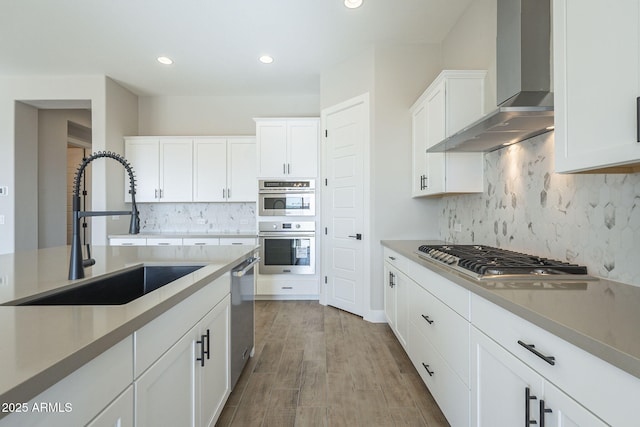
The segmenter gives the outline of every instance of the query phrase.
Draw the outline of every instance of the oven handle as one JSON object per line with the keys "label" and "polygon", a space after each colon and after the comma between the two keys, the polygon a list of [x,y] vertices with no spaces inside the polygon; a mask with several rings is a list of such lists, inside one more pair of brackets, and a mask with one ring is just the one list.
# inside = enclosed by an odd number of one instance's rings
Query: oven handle
{"label": "oven handle", "polygon": [[296,232],[260,232],[257,237],[266,237],[273,238],[271,237],[287,239],[302,237],[315,237],[315,232],[304,233]]}

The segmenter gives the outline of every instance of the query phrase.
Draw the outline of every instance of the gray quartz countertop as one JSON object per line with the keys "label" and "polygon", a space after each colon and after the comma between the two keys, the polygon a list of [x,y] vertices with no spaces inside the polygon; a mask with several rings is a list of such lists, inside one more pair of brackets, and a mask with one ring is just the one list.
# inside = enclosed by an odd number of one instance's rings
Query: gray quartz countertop
{"label": "gray quartz countertop", "polygon": [[442,244],[443,242],[420,240],[384,240],[382,245],[435,272],[478,295],[498,305],[640,379],[640,287],[620,283],[604,279],[585,282],[559,289],[548,286],[542,281],[519,283],[519,286],[505,286],[504,282],[478,281],[419,257],[415,252],[421,244]]}
{"label": "gray quartz countertop", "polygon": [[74,286],[88,279],[138,265],[203,265],[204,267],[148,294],[123,305],[83,306],[18,306],[0,305],[0,396],[0,402],[26,402],[172,307],[230,270],[253,253],[258,246],[247,245],[243,246],[190,246],[148,247],[94,246],[91,253],[97,264],[85,270],[86,278],[74,281],[68,280],[69,246],[0,255],[0,304],[9,302],[37,294]]}

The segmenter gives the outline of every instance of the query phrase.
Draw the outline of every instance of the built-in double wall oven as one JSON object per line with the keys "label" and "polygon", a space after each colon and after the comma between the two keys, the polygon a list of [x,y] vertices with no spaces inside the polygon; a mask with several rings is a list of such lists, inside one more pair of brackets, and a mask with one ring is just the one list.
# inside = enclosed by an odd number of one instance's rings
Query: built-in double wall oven
{"label": "built-in double wall oven", "polygon": [[315,237],[316,224],[315,219],[315,181],[311,179],[299,180],[259,180],[259,213],[258,232],[261,248],[261,259],[259,267],[260,274],[298,274],[311,275],[315,274],[316,255],[315,250],[316,246]]}

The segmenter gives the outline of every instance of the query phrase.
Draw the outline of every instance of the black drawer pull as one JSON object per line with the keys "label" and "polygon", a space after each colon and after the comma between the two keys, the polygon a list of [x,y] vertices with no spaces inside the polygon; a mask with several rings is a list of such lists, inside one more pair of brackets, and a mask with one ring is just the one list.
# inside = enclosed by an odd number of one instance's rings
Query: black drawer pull
{"label": "black drawer pull", "polygon": [[435,322],[432,320],[428,318],[430,317],[423,314],[421,315],[429,324],[433,324]]}
{"label": "black drawer pull", "polygon": [[552,409],[545,407],[545,403],[544,400],[540,400],[540,412],[539,416],[540,420],[540,427],[544,427],[545,425],[545,414],[548,413],[553,413]]}
{"label": "black drawer pull", "polygon": [[428,365],[423,362],[422,363],[422,364],[425,369],[430,377],[434,375],[435,372],[430,370]]}
{"label": "black drawer pull", "polygon": [[535,349],[535,345],[531,344],[527,344],[520,340],[517,340],[518,344],[525,348],[551,365],[555,365],[555,357],[551,356],[548,356],[544,355]]}
{"label": "black drawer pull", "polygon": [[537,397],[530,394],[530,389],[529,387],[525,387],[525,427],[526,427],[530,425],[536,424],[538,423],[534,420],[530,420],[530,400],[535,400],[538,398]]}

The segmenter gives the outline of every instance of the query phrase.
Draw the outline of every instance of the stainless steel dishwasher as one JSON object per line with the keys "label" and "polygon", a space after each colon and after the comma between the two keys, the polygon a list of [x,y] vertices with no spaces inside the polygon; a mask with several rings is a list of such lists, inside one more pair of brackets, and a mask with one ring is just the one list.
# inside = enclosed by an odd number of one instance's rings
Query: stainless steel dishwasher
{"label": "stainless steel dishwasher", "polygon": [[232,269],[231,292],[231,389],[233,390],[250,356],[253,356],[254,346],[254,311],[255,279],[254,268],[261,258],[256,257],[252,257]]}

